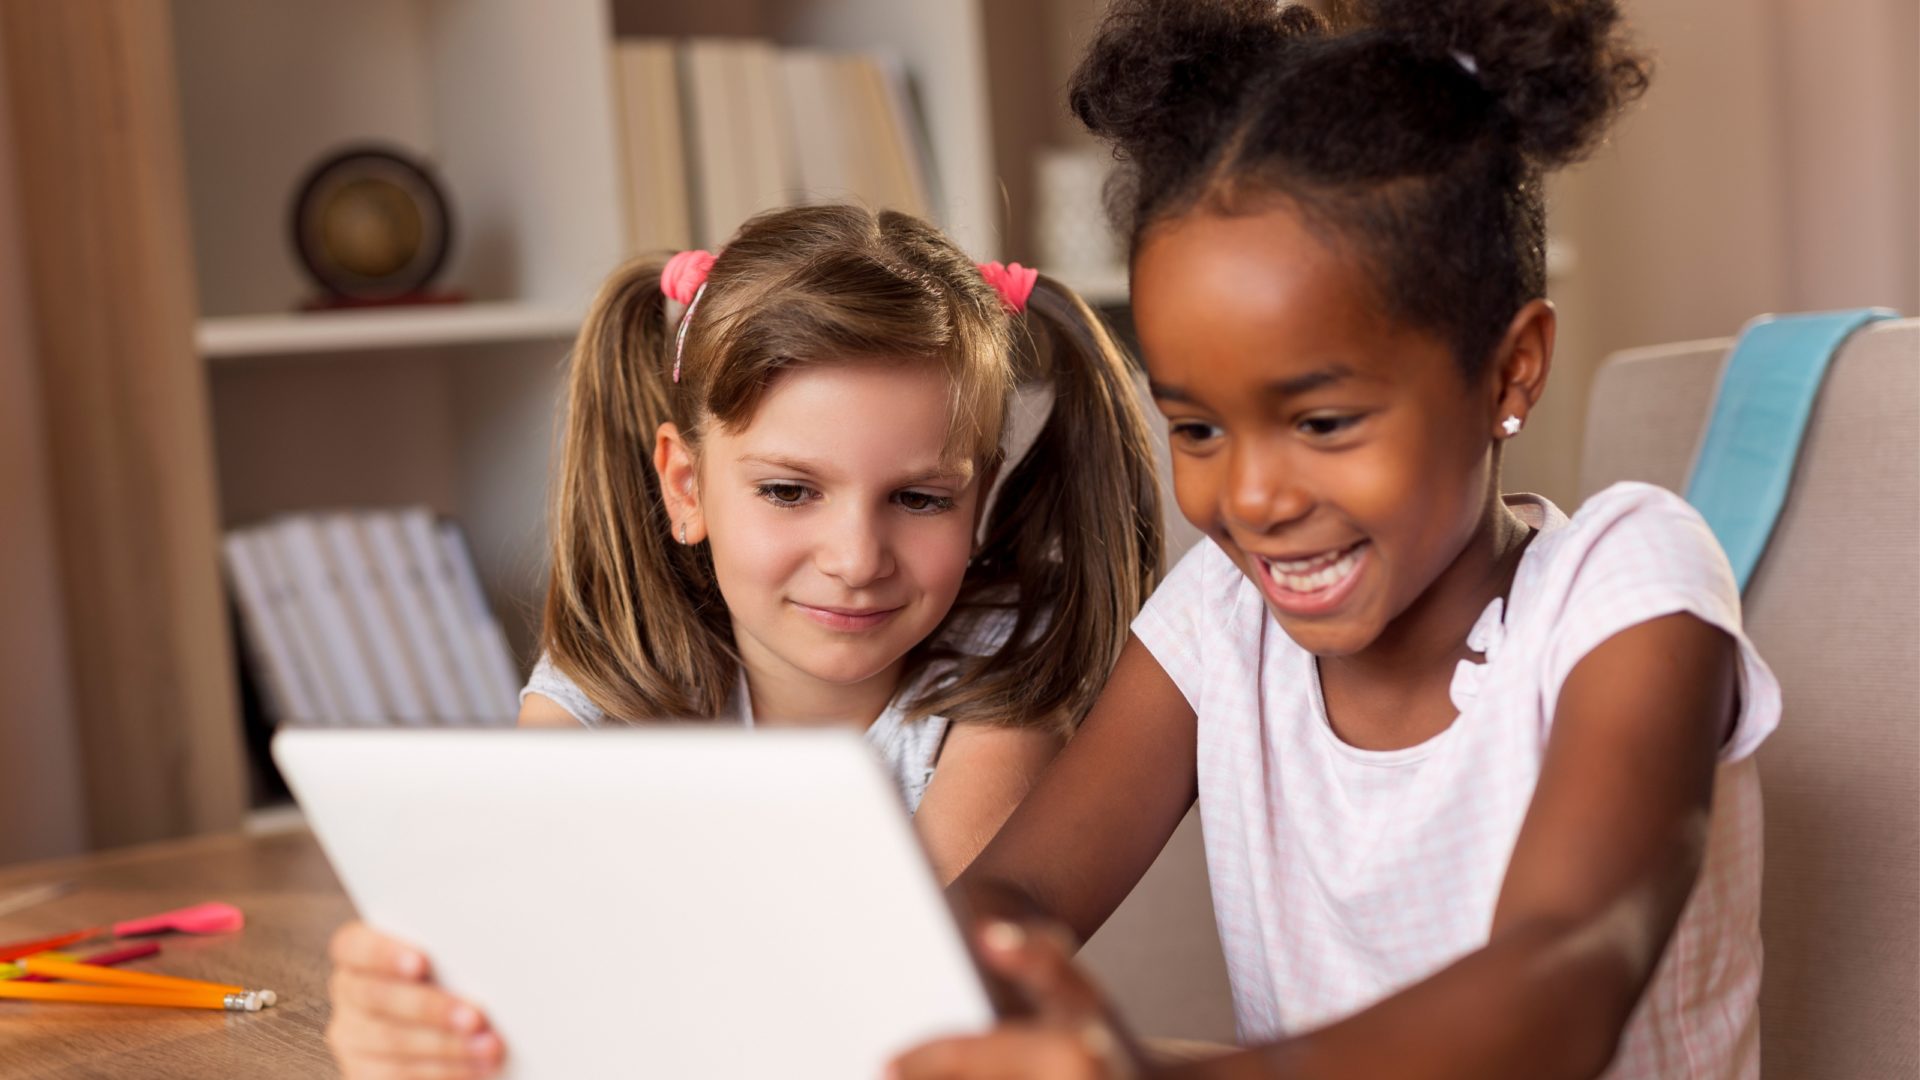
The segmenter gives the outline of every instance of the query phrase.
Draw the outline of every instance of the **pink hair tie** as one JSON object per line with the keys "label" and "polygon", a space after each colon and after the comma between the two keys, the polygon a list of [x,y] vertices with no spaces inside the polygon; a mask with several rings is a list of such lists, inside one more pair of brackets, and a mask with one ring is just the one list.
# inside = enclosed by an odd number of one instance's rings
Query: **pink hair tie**
{"label": "pink hair tie", "polygon": [[691,304],[700,287],[704,285],[717,258],[714,253],[704,250],[689,250],[677,253],[669,259],[662,271],[660,281],[661,290],[668,298],[684,305]]}
{"label": "pink hair tie", "polygon": [[1004,306],[1011,312],[1017,314],[1024,311],[1038,278],[1038,269],[1027,268],[1018,263],[1004,264],[997,261],[977,264],[981,274],[999,295]]}
{"label": "pink hair tie", "polygon": [[688,328],[717,256],[712,252],[697,249],[677,253],[668,260],[661,273],[660,286],[664,296],[686,306],[675,336],[675,354],[672,381],[677,384],[681,376],[681,357]]}

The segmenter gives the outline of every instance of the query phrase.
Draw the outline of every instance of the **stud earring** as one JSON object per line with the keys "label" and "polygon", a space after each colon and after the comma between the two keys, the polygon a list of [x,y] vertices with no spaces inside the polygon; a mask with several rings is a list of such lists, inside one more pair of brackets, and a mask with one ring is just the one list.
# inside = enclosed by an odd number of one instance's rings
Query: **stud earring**
{"label": "stud earring", "polygon": [[678,525],[678,537],[679,541],[683,546],[688,544],[687,531],[687,526],[684,520]]}
{"label": "stud earring", "polygon": [[1502,422],[1501,427],[1508,438],[1517,435],[1523,427],[1523,421],[1516,415],[1510,415]]}

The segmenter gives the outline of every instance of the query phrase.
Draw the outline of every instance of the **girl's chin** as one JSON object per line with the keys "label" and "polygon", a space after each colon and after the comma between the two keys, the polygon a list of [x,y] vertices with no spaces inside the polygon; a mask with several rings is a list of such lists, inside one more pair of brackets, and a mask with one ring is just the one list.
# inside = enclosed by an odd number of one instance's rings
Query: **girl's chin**
{"label": "girl's chin", "polygon": [[1343,618],[1337,621],[1303,620],[1275,610],[1269,604],[1269,610],[1288,637],[1303,649],[1317,657],[1330,659],[1353,655],[1368,648],[1379,637],[1379,628],[1368,621],[1352,617]]}
{"label": "girl's chin", "polygon": [[856,650],[838,649],[791,657],[793,666],[818,682],[834,686],[855,687],[887,674],[903,659],[908,649],[870,648]]}

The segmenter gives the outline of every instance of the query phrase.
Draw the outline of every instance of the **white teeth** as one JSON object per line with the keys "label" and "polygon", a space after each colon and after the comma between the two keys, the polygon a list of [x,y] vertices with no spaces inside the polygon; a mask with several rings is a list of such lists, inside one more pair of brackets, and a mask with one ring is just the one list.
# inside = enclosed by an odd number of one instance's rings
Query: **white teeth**
{"label": "white teeth", "polygon": [[1267,563],[1268,573],[1273,583],[1291,592],[1309,593],[1322,590],[1345,579],[1355,568],[1361,549],[1357,546],[1344,552],[1329,564],[1325,555],[1311,560],[1286,562],[1272,561]]}
{"label": "white teeth", "polygon": [[1269,560],[1269,566],[1290,574],[1310,574],[1330,564],[1340,553],[1334,552],[1303,560]]}

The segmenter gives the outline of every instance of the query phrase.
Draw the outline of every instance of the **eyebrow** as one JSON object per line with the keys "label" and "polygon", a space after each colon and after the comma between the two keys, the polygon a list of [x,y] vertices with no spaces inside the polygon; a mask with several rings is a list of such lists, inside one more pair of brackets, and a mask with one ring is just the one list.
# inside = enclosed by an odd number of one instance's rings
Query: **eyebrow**
{"label": "eyebrow", "polygon": [[778,455],[761,454],[743,455],[739,460],[743,464],[757,464],[811,476],[816,474],[816,469],[811,463]]}
{"label": "eyebrow", "polygon": [[[824,470],[812,463],[779,455],[755,454],[742,456],[739,460],[742,464],[757,464],[787,471],[809,477],[822,477],[830,474],[830,470]],[[936,467],[911,474],[897,481],[895,485],[900,486],[939,481],[950,481],[964,484],[972,478],[973,472],[970,466],[964,468]]]}
{"label": "eyebrow", "polygon": [[[1358,377],[1356,372],[1343,364],[1335,364],[1285,379],[1268,382],[1263,389],[1267,396],[1288,397],[1299,396],[1320,388]],[[1199,404],[1191,394],[1182,387],[1149,381],[1149,389],[1155,399],[1188,404]]]}

